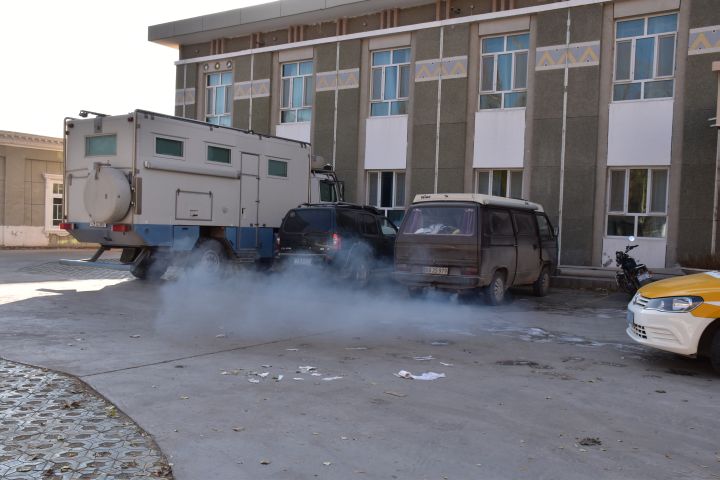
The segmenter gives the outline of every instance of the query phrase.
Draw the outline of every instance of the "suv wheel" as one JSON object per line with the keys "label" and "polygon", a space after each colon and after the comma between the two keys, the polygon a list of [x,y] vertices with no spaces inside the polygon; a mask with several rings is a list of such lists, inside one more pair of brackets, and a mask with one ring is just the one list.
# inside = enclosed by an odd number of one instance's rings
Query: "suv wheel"
{"label": "suv wheel", "polygon": [[495,272],[491,282],[485,289],[485,299],[488,304],[495,306],[501,304],[504,299],[506,290],[505,283],[505,275],[501,272]]}
{"label": "suv wheel", "polygon": [[711,362],[712,366],[717,373],[720,373],[720,329],[717,329],[714,334],[713,339],[711,344],[710,357]]}
{"label": "suv wheel", "polygon": [[370,271],[370,267],[369,262],[366,256],[361,256],[351,261],[351,277],[357,287],[364,288],[369,283]]}
{"label": "suv wheel", "polygon": [[538,278],[533,285],[533,291],[534,295],[538,297],[542,297],[546,296],[549,292],[550,286],[550,275],[548,267],[544,267],[541,272]]}

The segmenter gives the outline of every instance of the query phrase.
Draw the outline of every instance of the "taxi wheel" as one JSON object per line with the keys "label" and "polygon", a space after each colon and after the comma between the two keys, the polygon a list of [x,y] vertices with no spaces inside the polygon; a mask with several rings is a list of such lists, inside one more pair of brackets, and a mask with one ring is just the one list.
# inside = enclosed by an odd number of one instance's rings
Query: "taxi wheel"
{"label": "taxi wheel", "polygon": [[710,357],[711,363],[714,369],[718,373],[720,373],[720,328],[714,334],[713,339],[711,345]]}

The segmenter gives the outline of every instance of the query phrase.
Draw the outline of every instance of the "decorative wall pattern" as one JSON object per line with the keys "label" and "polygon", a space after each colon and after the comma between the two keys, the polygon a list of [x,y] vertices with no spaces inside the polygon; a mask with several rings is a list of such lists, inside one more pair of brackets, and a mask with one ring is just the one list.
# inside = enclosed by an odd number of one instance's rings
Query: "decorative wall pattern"
{"label": "decorative wall pattern", "polygon": [[559,45],[537,48],[536,53],[536,71],[559,69],[565,68],[567,62],[568,68],[595,66],[599,65],[600,61],[600,41],[598,41],[570,44],[569,46],[563,45]]}
{"label": "decorative wall pattern", "polygon": [[253,98],[266,97],[270,96],[270,79],[259,79],[250,81],[240,82],[234,84],[234,100],[239,100]]}
{"label": "decorative wall pattern", "polygon": [[451,57],[440,59],[425,60],[416,62],[415,67],[415,82],[434,81],[441,79],[463,78],[467,76],[467,65],[468,63],[467,56],[460,56],[456,57]]}
{"label": "decorative wall pattern", "polygon": [[195,88],[188,88],[184,89],[177,89],[175,99],[175,106],[191,105],[195,104],[196,90]]}
{"label": "decorative wall pattern", "polygon": [[690,31],[688,55],[694,55],[720,52],[720,25],[714,26],[692,29]]}
{"label": "decorative wall pattern", "polygon": [[357,88],[359,87],[359,68],[345,70],[324,72],[317,73],[316,78],[316,91],[328,91]]}

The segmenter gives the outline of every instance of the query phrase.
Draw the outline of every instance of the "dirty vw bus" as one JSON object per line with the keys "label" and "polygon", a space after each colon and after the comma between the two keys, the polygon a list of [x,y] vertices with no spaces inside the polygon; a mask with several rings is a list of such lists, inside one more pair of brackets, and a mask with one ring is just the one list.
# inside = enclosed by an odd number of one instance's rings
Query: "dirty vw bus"
{"label": "dirty vw bus", "polygon": [[532,285],[535,295],[544,296],[549,291],[550,277],[557,264],[557,241],[555,233],[541,205],[527,201],[477,194],[430,194],[416,196],[401,225],[395,248],[395,278],[410,289],[411,295],[429,287],[466,293],[482,290],[488,303],[496,305],[503,301],[507,288],[516,285]]}

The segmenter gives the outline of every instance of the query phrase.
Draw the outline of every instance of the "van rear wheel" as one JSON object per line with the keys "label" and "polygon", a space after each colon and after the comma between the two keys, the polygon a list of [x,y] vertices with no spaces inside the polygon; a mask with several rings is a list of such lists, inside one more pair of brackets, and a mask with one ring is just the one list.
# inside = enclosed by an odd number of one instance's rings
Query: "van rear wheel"
{"label": "van rear wheel", "polygon": [[485,301],[490,305],[496,306],[502,303],[505,297],[506,288],[505,283],[505,275],[501,272],[495,272],[491,282],[484,290]]}
{"label": "van rear wheel", "polygon": [[538,297],[542,297],[546,296],[549,292],[550,288],[550,275],[548,267],[544,267],[541,272],[537,280],[533,284],[533,291],[534,295]]}

